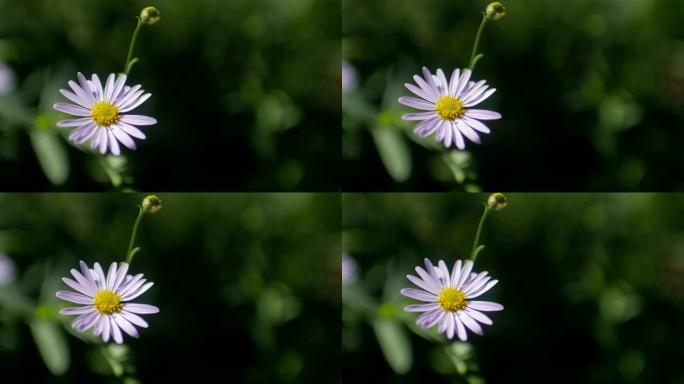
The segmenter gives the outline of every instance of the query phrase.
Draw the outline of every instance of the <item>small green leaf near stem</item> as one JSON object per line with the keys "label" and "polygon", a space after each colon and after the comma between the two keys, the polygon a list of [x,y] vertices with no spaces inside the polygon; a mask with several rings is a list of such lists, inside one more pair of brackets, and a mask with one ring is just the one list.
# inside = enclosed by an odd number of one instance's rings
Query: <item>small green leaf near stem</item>
{"label": "small green leaf near stem", "polygon": [[479,59],[483,58],[483,55],[477,53],[478,48],[481,36],[483,32],[488,19],[486,14],[483,14],[483,18],[477,32],[472,51],[469,62],[468,68],[473,71]]}
{"label": "small green leaf near stem", "polygon": [[128,53],[125,64],[123,73],[127,75],[129,74],[132,67],[138,60],[137,58],[132,58],[133,50],[136,42],[137,36],[143,25],[144,25],[140,17],[136,17],[137,21],[137,25],[134,31],[129,47]]}
{"label": "small green leaf near stem", "polygon": [[134,255],[141,249],[139,247],[133,248],[135,241],[139,225],[145,213],[142,207],[143,206],[139,206],[139,213],[133,227],[126,256],[126,263],[130,264]]}
{"label": "small green leaf near stem", "polygon": [[484,211],[480,220],[474,240],[469,260],[475,261],[479,253],[484,249],[485,245],[479,245],[480,236],[483,228],[484,223],[487,217],[490,210],[489,204],[484,203]]}

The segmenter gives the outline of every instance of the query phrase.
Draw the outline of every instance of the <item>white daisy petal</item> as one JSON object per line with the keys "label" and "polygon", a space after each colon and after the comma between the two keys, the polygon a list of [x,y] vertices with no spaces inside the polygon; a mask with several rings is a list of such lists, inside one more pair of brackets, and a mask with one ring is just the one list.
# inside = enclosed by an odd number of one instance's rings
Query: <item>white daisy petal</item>
{"label": "white daisy petal", "polygon": [[440,308],[439,304],[435,303],[430,303],[428,304],[419,304],[409,305],[404,307],[404,310],[408,312],[423,312],[435,310]]}
{"label": "white daisy petal", "polygon": [[121,152],[120,153],[120,148],[117,140],[111,130],[107,130],[108,138],[110,145],[111,153],[115,156],[119,156]]}
{"label": "white daisy petal", "polygon": [[465,115],[474,119],[485,120],[493,120],[500,119],[502,116],[498,113],[493,111],[474,109],[468,109],[465,111]]}
{"label": "white daisy petal", "polygon": [[123,301],[129,301],[134,299],[146,292],[155,283],[151,282],[149,282],[145,284],[140,288],[134,291],[123,297],[122,298]]}
{"label": "white daisy petal", "polygon": [[136,149],[136,146],[134,141],[127,133],[123,131],[119,125],[116,125],[112,127],[112,132],[119,142],[120,142],[125,146],[130,149]]}
{"label": "white daisy petal", "polygon": [[470,298],[475,298],[485,293],[495,285],[498,283],[498,280],[493,280],[489,282],[484,286],[474,291],[467,296]]}
{"label": "white daisy petal", "polygon": [[91,104],[90,103],[89,101],[80,97],[73,92],[67,90],[61,89],[60,88],[59,92],[68,99],[73,102],[84,108],[89,108]]}
{"label": "white daisy petal", "polygon": [[431,134],[439,127],[440,119],[436,116],[428,120],[425,120],[417,125],[414,130],[415,133],[423,137],[427,136]]}
{"label": "white daisy petal", "polygon": [[471,141],[478,144],[480,143],[480,139],[477,133],[469,126],[462,120],[457,120],[456,123],[457,126],[459,131]]}
{"label": "white daisy petal", "polygon": [[122,344],[123,342],[123,336],[121,331],[118,325],[115,321],[113,317],[114,316],[109,316],[110,328],[112,332],[112,336],[114,340],[117,344]]}
{"label": "white daisy petal", "polygon": [[496,90],[495,88],[491,88],[478,97],[474,99],[471,101],[469,101],[464,104],[466,108],[468,108],[479,104],[483,101],[490,97]]}
{"label": "white daisy petal", "polygon": [[407,120],[409,121],[414,120],[418,120],[418,121],[430,119],[434,117],[434,112],[424,112],[420,113],[411,113],[402,115],[402,120]]}
{"label": "white daisy petal", "polygon": [[95,309],[91,306],[83,306],[79,307],[67,307],[60,310],[59,313],[63,315],[78,315],[91,313],[95,311]]}
{"label": "white daisy petal", "polygon": [[465,142],[461,133],[461,132],[453,122],[451,122],[450,125],[451,130],[452,130],[455,137],[455,143],[457,147],[458,148],[462,150],[465,149]]}
{"label": "white daisy petal", "polygon": [[128,112],[136,108],[142,104],[146,101],[151,97],[151,93],[147,93],[141,96],[137,95],[135,96],[137,97],[131,97],[130,101],[126,102],[126,104],[122,104],[121,111],[123,113]]}
{"label": "white daisy petal", "polygon": [[479,121],[471,118],[467,116],[463,116],[463,121],[469,125],[472,128],[478,131],[486,134],[490,133],[490,129],[485,125]]}
{"label": "white daisy petal", "polygon": [[89,297],[82,294],[72,292],[62,291],[58,291],[55,296],[61,299],[68,301],[79,304],[92,304],[93,299]]}
{"label": "white daisy petal", "polygon": [[449,84],[449,94],[453,96],[456,96],[456,90],[457,88],[460,75],[460,69],[456,68],[452,73],[452,75]]}
{"label": "white daisy petal", "polygon": [[458,336],[460,340],[464,342],[467,341],[467,333],[463,324],[456,314],[453,313],[449,314],[453,317],[457,327]]}
{"label": "white daisy petal", "polygon": [[469,301],[468,306],[468,307],[481,311],[498,311],[503,310],[504,307],[500,304],[492,302],[486,301]]}
{"label": "white daisy petal", "polygon": [[133,324],[143,328],[147,328],[149,326],[147,322],[141,317],[131,312],[125,311],[127,310],[122,310],[121,313],[126,319],[127,320]]}
{"label": "white daisy petal", "polygon": [[424,313],[418,317],[416,321],[417,325],[421,326],[423,328],[429,328],[435,325],[441,321],[444,316],[444,311],[438,310],[429,311]]}
{"label": "white daisy petal", "polygon": [[151,314],[158,313],[159,309],[156,307],[151,305],[143,304],[135,304],[132,303],[128,304],[124,304],[123,308],[127,311],[137,314]]}
{"label": "white daisy petal", "polygon": [[133,126],[122,121],[121,120],[118,124],[118,125],[124,132],[133,137],[140,139],[145,139],[146,137],[144,133],[137,128]]}
{"label": "white daisy petal", "polygon": [[401,104],[418,109],[429,111],[434,111],[435,107],[433,103],[429,103],[429,102],[411,97],[403,96],[398,99]]}
{"label": "white daisy petal", "polygon": [[457,286],[458,288],[462,288],[462,287],[469,275],[475,263],[471,260],[467,260],[464,264]]}
{"label": "white daisy petal", "polygon": [[430,102],[434,103],[436,100],[434,97],[424,91],[419,87],[415,85],[407,83],[404,83],[405,87],[410,91],[428,102]]}
{"label": "white daisy petal", "polygon": [[487,316],[480,312],[474,309],[470,308],[465,308],[464,311],[466,313],[471,317],[477,321],[484,324],[488,325],[492,325],[493,323],[491,319]]}
{"label": "white daisy petal", "polygon": [[56,103],[52,106],[55,110],[76,116],[91,116],[91,112],[87,109],[76,105],[64,103]]}
{"label": "white daisy petal", "polygon": [[125,332],[132,337],[137,338],[139,337],[139,334],[136,329],[126,318],[119,314],[114,314],[112,317],[113,319],[120,328]]}
{"label": "white daisy petal", "polygon": [[465,326],[473,332],[479,335],[483,335],[483,331],[481,326],[467,314],[463,311],[459,311],[457,314],[458,318],[462,321]]}
{"label": "white daisy petal", "polygon": [[429,293],[425,291],[409,288],[405,288],[400,291],[402,295],[418,300],[428,302],[437,302],[437,296],[433,294]]}

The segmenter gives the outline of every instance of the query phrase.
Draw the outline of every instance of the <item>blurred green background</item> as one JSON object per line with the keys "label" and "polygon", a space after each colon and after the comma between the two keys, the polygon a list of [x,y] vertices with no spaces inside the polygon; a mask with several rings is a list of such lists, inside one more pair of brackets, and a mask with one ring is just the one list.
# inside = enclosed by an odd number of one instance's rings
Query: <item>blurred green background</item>
{"label": "blurred green background", "polygon": [[343,56],[358,72],[358,87],[343,96],[343,153],[345,190],[426,190],[603,191],[680,190],[684,185],[684,161],[678,144],[684,140],[684,18],[684,2],[677,0],[575,0],[571,1],[525,0],[503,1],[508,11],[503,19],[488,24],[478,50],[486,55],[477,65],[473,78],[485,80],[499,90],[479,107],[499,111],[504,118],[490,123],[492,134],[482,136],[482,145],[469,143],[467,153],[434,149],[411,134],[415,123],[400,121],[400,116],[411,109],[398,104],[397,97],[411,93],[402,86],[423,67],[451,69],[467,66],[474,38],[487,0],[382,0],[343,0]]}
{"label": "blurred green background", "polygon": [[[340,198],[333,194],[159,194],[164,203],[161,212],[143,217],[137,242],[142,248],[132,262],[132,269],[156,284],[137,301],[158,306],[161,313],[145,316],[151,327],[142,330],[140,339],[125,338],[126,349],[111,349],[113,363],[125,371],[126,382],[194,382],[208,376],[217,382],[339,383],[340,275]],[[59,316],[56,311],[67,303],[55,298],[55,291],[69,289],[60,279],[82,259],[91,266],[96,260],[107,265],[123,259],[142,195],[130,194],[22,194],[1,194],[0,199],[0,251],[15,263],[15,280],[7,286],[5,259],[0,257],[0,376],[4,382],[120,382],[96,345],[90,345],[68,334],[72,316]]]}
{"label": "blurred green background", "polygon": [[684,350],[684,194],[510,194],[508,208],[490,214],[481,239],[486,246],[475,264],[476,271],[487,271],[500,282],[481,299],[503,303],[505,310],[490,313],[494,324],[485,328],[484,336],[470,334],[469,343],[441,343],[428,341],[435,333],[418,333],[414,324],[418,314],[403,312],[404,305],[416,302],[400,295],[399,289],[413,286],[405,277],[427,257],[434,262],[443,258],[451,267],[457,258],[467,258],[487,194],[346,194],[343,200],[343,251],[357,262],[357,276],[343,285],[343,379],[348,382],[401,383],[682,383],[684,378],[681,362]]}
{"label": "blurred green background", "polygon": [[[0,58],[14,74],[14,87],[2,87],[3,72],[0,76],[0,184],[15,190],[46,190],[85,191],[132,187],[139,190],[200,191],[249,190],[263,191],[296,190],[330,191],[339,189],[340,53],[340,0],[169,0],[147,1],[30,0],[24,1],[0,0]],[[161,13],[161,21],[140,31],[134,55],[140,58],[131,73],[129,83],[140,84],[153,96],[135,111],[155,117],[159,124],[143,129],[149,138],[139,143],[137,151],[126,151],[124,157],[104,161],[70,146],[54,124],[62,115],[52,110],[52,103],[65,100],[58,92],[79,71],[104,77],[109,73],[122,71],[137,14],[147,5],[155,5]]]}

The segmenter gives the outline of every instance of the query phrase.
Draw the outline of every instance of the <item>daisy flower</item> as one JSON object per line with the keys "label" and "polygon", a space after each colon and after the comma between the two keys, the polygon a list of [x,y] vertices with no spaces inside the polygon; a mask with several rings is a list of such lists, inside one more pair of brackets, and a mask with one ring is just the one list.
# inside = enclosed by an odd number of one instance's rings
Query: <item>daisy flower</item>
{"label": "daisy flower", "polygon": [[488,134],[491,130],[479,120],[495,120],[501,118],[501,114],[493,111],[477,109],[471,109],[492,95],[497,90],[486,85],[485,79],[477,82],[470,81],[471,69],[454,69],[449,82],[441,69],[437,70],[436,75],[432,75],[427,68],[423,67],[423,78],[415,74],[413,78],[417,85],[405,83],[406,88],[419,97],[399,97],[399,103],[421,110],[425,112],[403,114],[402,120],[420,121],[414,129],[417,134],[424,137],[434,134],[437,141],[442,142],[448,149],[452,144],[461,149],[465,148],[464,136],[472,142],[480,143],[478,132]]}
{"label": "daisy flower", "polygon": [[94,263],[94,269],[89,269],[84,262],[80,260],[80,272],[75,269],[71,269],[71,273],[75,280],[68,278],[62,278],[63,282],[78,292],[59,291],[55,294],[60,299],[82,305],[77,307],[67,307],[59,311],[61,315],[78,315],[72,323],[72,327],[82,333],[93,327],[93,334],[102,338],[103,342],[108,342],[111,336],[115,342],[119,344],[123,343],[122,330],[130,336],[137,338],[139,334],[135,326],[147,328],[149,324],[138,315],[158,313],[159,309],[152,305],[133,303],[128,303],[148,290],[154,284],[145,280],[142,273],[134,276],[127,274],[129,265],[125,263],[112,263],[106,276],[99,263]]}
{"label": "daisy flower", "polygon": [[67,82],[72,91],[61,89],[60,93],[65,97],[76,104],[62,103],[56,103],[53,108],[61,112],[76,116],[77,118],[58,121],[57,127],[74,128],[69,135],[69,140],[76,144],[81,144],[89,140],[91,148],[99,150],[100,154],[105,154],[109,151],[114,155],[118,156],[121,152],[119,143],[130,149],[137,148],[132,138],[143,139],[147,137],[135,126],[144,126],[157,124],[157,120],[148,116],[128,114],[123,114],[138,107],[150,97],[151,93],[144,93],[139,84],[132,87],[124,85],[128,76],[121,74],[117,76],[111,73],[107,78],[104,89],[98,76],[94,73],[89,81],[83,74],[78,72],[78,84],[73,81]]}
{"label": "daisy flower", "polygon": [[426,270],[419,267],[414,268],[419,276],[407,275],[408,279],[421,289],[406,288],[401,290],[402,295],[425,302],[426,304],[407,305],[404,309],[409,312],[422,312],[415,323],[423,328],[438,327],[438,332],[445,334],[450,340],[456,334],[460,340],[467,341],[466,328],[477,334],[482,335],[483,330],[480,324],[491,325],[493,321],[481,311],[499,311],[503,309],[502,305],[493,302],[471,300],[486,292],[499,281],[491,279],[487,272],[476,273],[472,272],[473,262],[457,260],[450,275],[447,265],[441,259],[436,267],[427,259],[425,259]]}

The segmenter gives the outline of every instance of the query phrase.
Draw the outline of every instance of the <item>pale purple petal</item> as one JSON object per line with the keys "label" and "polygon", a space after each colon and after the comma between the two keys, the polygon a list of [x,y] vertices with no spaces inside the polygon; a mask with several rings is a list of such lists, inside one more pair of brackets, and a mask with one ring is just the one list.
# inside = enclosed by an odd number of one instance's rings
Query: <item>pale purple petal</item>
{"label": "pale purple petal", "polygon": [[435,310],[440,309],[440,308],[439,304],[435,303],[432,303],[428,304],[419,304],[409,305],[404,307],[404,310],[408,312],[423,312]]}
{"label": "pale purple petal", "polygon": [[133,137],[140,139],[145,139],[146,137],[144,133],[137,128],[133,126],[122,121],[121,120],[118,124],[118,125],[124,132]]}
{"label": "pale purple petal", "polygon": [[420,121],[430,119],[434,117],[436,113],[432,112],[423,112],[419,113],[411,113],[402,115],[402,120],[413,121],[411,120],[416,120]]}
{"label": "pale purple petal", "polygon": [[93,300],[91,297],[86,296],[82,294],[72,292],[64,291],[58,291],[55,296],[63,300],[79,304],[92,304]]}
{"label": "pale purple petal", "polygon": [[489,325],[493,324],[492,320],[487,316],[480,312],[471,308],[465,308],[464,311],[466,313],[471,317],[479,322],[484,324]]}
{"label": "pale purple petal", "polygon": [[82,306],[80,307],[67,307],[60,310],[59,313],[62,315],[81,315],[90,313],[96,310],[93,306]]}
{"label": "pale purple petal", "polygon": [[115,137],[125,146],[130,149],[136,149],[136,146],[134,140],[126,133],[121,128],[118,124],[111,126],[111,130]]}
{"label": "pale purple petal", "polygon": [[483,287],[479,288],[479,289],[474,291],[468,295],[469,300],[470,299],[475,298],[485,293],[495,285],[498,283],[498,280],[492,280]]}
{"label": "pale purple petal", "polygon": [[461,120],[457,120],[456,123],[457,126],[459,131],[471,141],[475,143],[480,143],[480,139],[477,133],[469,126],[464,122]]}
{"label": "pale purple petal", "polygon": [[69,114],[77,116],[81,116],[85,117],[87,116],[91,116],[91,112],[87,109],[76,105],[64,103],[55,103],[53,107],[55,110]]}
{"label": "pale purple petal", "polygon": [[148,324],[144,319],[137,315],[133,313],[129,312],[125,310],[123,310],[119,313],[127,320],[133,324],[143,328],[147,328]]}
{"label": "pale purple petal", "polygon": [[485,125],[479,121],[471,118],[467,116],[463,116],[463,121],[469,125],[472,128],[478,131],[486,134],[490,133],[490,129]]}
{"label": "pale purple petal", "polygon": [[122,344],[123,342],[123,337],[120,329],[118,325],[115,321],[112,315],[109,317],[110,327],[112,332],[112,336],[114,340],[117,344]]}
{"label": "pale purple petal", "polygon": [[483,332],[482,327],[474,320],[467,314],[463,311],[460,311],[456,314],[466,327],[475,333],[482,336]]}
{"label": "pale purple petal", "polygon": [[125,332],[129,335],[135,338],[136,338],[140,337],[135,327],[127,320],[121,315],[119,314],[115,314],[112,316],[117,325]]}
{"label": "pale purple petal", "polygon": [[145,304],[128,303],[123,305],[123,309],[130,312],[138,314],[151,314],[160,312],[158,308],[154,306]]}
{"label": "pale purple petal", "polygon": [[128,301],[132,300],[146,292],[154,283],[152,282],[148,282],[140,288],[130,293],[123,297],[122,296],[122,301]]}
{"label": "pale purple petal", "polygon": [[404,288],[399,292],[403,295],[417,300],[428,302],[437,302],[438,298],[436,295],[420,290],[408,288]]}
{"label": "pale purple petal", "polygon": [[451,312],[451,316],[454,318],[454,322],[456,323],[458,335],[459,339],[464,342],[467,341],[467,333],[463,324],[460,319],[456,314],[452,313]]}
{"label": "pale purple petal", "polygon": [[429,111],[435,111],[435,105],[426,101],[407,96],[403,96],[398,99],[401,104],[414,108]]}
{"label": "pale purple petal", "polygon": [[466,107],[471,107],[476,105],[480,103],[485,100],[493,94],[497,90],[494,88],[488,90],[483,94],[473,100],[468,102],[463,105]]}
{"label": "pale purple petal", "polygon": [[504,309],[504,307],[500,304],[492,302],[486,301],[469,301],[467,306],[474,309],[481,311],[499,311]]}
{"label": "pale purple petal", "polygon": [[465,110],[465,115],[474,119],[485,120],[494,120],[499,119],[502,117],[499,113],[492,111],[486,110],[470,109]]}
{"label": "pale purple petal", "polygon": [[144,126],[149,125],[153,125],[157,123],[157,120],[151,117],[140,115],[121,115],[121,121],[133,125],[142,125]]}

